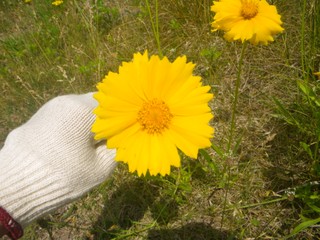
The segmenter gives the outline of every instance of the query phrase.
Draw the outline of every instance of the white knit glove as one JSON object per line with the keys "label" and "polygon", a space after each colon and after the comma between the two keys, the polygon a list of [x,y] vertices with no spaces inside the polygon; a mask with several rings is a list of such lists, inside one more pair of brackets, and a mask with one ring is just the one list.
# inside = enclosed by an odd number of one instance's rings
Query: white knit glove
{"label": "white knit glove", "polygon": [[112,173],[116,163],[114,159],[115,151],[106,148],[104,143],[96,143],[91,132],[91,126],[95,118],[92,111],[98,105],[90,93],[83,95],[68,95],[55,98],[44,105],[28,122],[11,132],[8,136],[0,153],[0,205],[23,227],[40,217],[80,197],[94,187],[102,182]]}

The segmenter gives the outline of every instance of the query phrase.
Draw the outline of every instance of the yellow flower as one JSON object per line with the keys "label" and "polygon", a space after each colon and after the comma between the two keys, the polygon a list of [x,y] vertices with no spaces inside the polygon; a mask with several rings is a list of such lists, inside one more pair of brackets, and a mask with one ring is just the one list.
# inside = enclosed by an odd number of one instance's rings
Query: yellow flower
{"label": "yellow flower", "polygon": [[313,75],[315,75],[319,80],[320,78],[320,72],[314,72]]}
{"label": "yellow flower", "polygon": [[30,3],[32,1],[30,0],[24,0],[25,3]]}
{"label": "yellow flower", "polygon": [[155,55],[148,57],[147,51],[143,54],[135,53],[132,62],[123,62],[119,69],[119,73],[109,72],[102,82],[97,85],[98,92],[94,95],[99,104],[94,111],[97,117],[92,127],[96,140],[107,139],[107,148],[117,149],[116,160],[128,163],[130,173],[136,171],[140,175],[145,175],[149,169],[150,175],[165,175],[170,173],[170,166],[180,167],[180,160],[178,148],[187,155],[193,158],[197,158],[199,148],[211,147],[210,139],[213,134],[213,129],[208,123],[213,117],[208,102],[213,98],[213,94],[209,93],[210,87],[202,85],[201,77],[192,75],[194,64],[188,63],[185,56],[177,58],[174,62],[170,62],[166,57],[162,59]]}
{"label": "yellow flower", "polygon": [[284,30],[280,25],[282,24],[281,17],[277,12],[276,7],[267,3],[266,0],[221,0],[219,1],[214,1],[211,10],[215,13],[214,20],[212,23],[213,31],[220,30],[226,31],[224,37],[230,41],[240,40],[243,42],[248,40],[253,44],[262,43],[266,45],[269,41],[274,41],[272,35],[282,32]]}
{"label": "yellow flower", "polygon": [[57,6],[62,4],[64,2],[61,0],[57,0],[53,2],[52,1],[52,5],[53,5]]}

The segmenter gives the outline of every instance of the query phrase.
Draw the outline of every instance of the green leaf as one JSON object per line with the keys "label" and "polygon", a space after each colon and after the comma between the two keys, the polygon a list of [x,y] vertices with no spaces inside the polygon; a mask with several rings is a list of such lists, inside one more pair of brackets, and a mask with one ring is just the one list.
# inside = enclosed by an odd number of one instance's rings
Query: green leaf
{"label": "green leaf", "polygon": [[301,128],[299,123],[292,115],[283,105],[278,99],[274,98],[273,99],[277,107],[277,109],[279,112],[279,114],[275,115],[275,116],[284,120],[289,124],[292,125],[297,126],[300,130]]}
{"label": "green leaf", "polygon": [[309,87],[304,81],[300,80],[297,81],[298,86],[303,93],[307,96],[310,96],[310,92],[312,91],[310,87],[309,89]]}
{"label": "green leaf", "polygon": [[224,155],[224,151],[220,148],[214,144],[212,142],[211,148],[220,156],[218,157],[223,157]]}
{"label": "green leaf", "polygon": [[316,224],[320,222],[320,217],[315,219],[314,219],[303,222],[294,228],[290,235],[288,236],[290,237],[298,233],[307,228]]}
{"label": "green leaf", "polygon": [[314,205],[308,204],[309,207],[316,212],[320,213],[320,208]]}
{"label": "green leaf", "polygon": [[213,161],[211,156],[208,153],[208,152],[203,149],[200,149],[199,152],[207,162],[212,170],[217,174],[219,171],[218,172],[218,167],[216,165]]}
{"label": "green leaf", "polygon": [[297,82],[298,86],[303,93],[319,107],[320,105],[320,99],[316,97],[318,96],[316,94],[311,87],[307,85],[308,83],[301,80],[298,80]]}
{"label": "green leaf", "polygon": [[313,159],[313,155],[309,145],[308,144],[304,142],[300,142],[300,146],[306,151],[311,158],[312,159]]}

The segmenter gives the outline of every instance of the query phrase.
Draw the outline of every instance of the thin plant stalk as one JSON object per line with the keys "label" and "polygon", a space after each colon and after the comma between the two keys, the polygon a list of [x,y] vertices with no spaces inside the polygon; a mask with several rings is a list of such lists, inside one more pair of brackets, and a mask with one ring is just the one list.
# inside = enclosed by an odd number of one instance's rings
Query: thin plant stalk
{"label": "thin plant stalk", "polygon": [[[224,168],[224,173],[226,170],[226,165],[228,165],[227,168],[227,177],[226,181],[224,197],[223,204],[223,211],[220,224],[220,229],[221,231],[224,223],[225,218],[225,214],[227,202],[227,198],[229,190],[230,182],[231,168],[229,164],[230,163],[225,161],[225,165],[226,164]],[[228,159],[227,159],[228,161],[230,160]]]}
{"label": "thin plant stalk", "polygon": [[159,27],[159,23],[158,6],[158,0],[155,0],[155,23],[153,19],[151,10],[150,5],[148,0],[145,0],[146,5],[150,19],[150,20],[152,27],[153,34],[155,38],[157,44],[158,52],[161,59],[163,57],[163,53],[162,52],[160,40]]}
{"label": "thin plant stalk", "polygon": [[[246,40],[243,44],[238,64],[237,75],[233,104],[232,109],[232,115],[231,122],[229,140],[228,138],[227,154],[229,154],[233,140],[236,122],[236,112],[239,95],[239,90],[240,86],[242,69],[243,61],[244,56],[247,44]],[[225,167],[224,172],[227,172],[227,178],[224,197],[223,209],[226,209],[227,199],[229,188],[230,180],[231,170],[228,162],[225,162],[226,166]],[[222,229],[225,217],[223,213],[221,220],[220,228]],[[225,156],[226,158],[229,159],[228,156]]]}
{"label": "thin plant stalk", "polygon": [[232,115],[231,120],[230,133],[228,141],[227,152],[229,153],[231,146],[233,141],[235,128],[236,122],[236,112],[238,100],[241,77],[243,61],[245,50],[247,45],[247,41],[246,40],[243,44],[241,52],[239,61],[238,63],[237,76],[235,88],[233,104],[232,109]]}
{"label": "thin plant stalk", "polygon": [[306,71],[305,66],[305,35],[305,26],[306,8],[306,0],[304,0],[303,3],[301,19],[301,44],[300,48],[301,54],[301,64],[302,72],[303,76],[306,76],[305,71]]}

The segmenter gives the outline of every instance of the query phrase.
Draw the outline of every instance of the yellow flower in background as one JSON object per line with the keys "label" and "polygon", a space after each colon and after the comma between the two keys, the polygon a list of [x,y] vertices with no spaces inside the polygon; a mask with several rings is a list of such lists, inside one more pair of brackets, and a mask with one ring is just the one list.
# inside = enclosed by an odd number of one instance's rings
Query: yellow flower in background
{"label": "yellow flower in background", "polygon": [[30,0],[24,0],[25,3],[30,3],[32,1]]}
{"label": "yellow flower in background", "polygon": [[61,0],[57,0],[53,2],[52,1],[52,5],[53,5],[57,6],[62,4],[64,2]]}
{"label": "yellow flower in background", "polygon": [[214,20],[212,23],[213,31],[220,30],[226,31],[224,37],[229,41],[241,40],[243,42],[247,40],[254,44],[262,43],[266,45],[269,41],[273,41],[273,35],[281,32],[284,30],[281,26],[282,22],[281,17],[277,12],[276,7],[267,3],[266,0],[221,0],[219,1],[214,1],[211,10],[215,13]]}
{"label": "yellow flower in background", "polygon": [[319,80],[320,78],[320,72],[314,72],[313,75],[315,75]]}
{"label": "yellow flower in background", "polygon": [[102,82],[97,85],[98,92],[94,95],[99,104],[95,110],[96,120],[92,127],[96,140],[107,139],[107,147],[117,149],[116,160],[127,163],[131,172],[137,171],[138,175],[145,175],[149,169],[150,175],[165,175],[170,173],[170,166],[180,167],[179,149],[189,157],[197,158],[199,148],[211,147],[210,139],[213,134],[213,129],[208,123],[213,117],[208,102],[214,97],[210,92],[210,86],[202,86],[201,77],[192,75],[194,64],[188,63],[185,56],[177,58],[174,62],[170,62],[166,57],[162,59],[155,55],[148,57],[147,51],[143,54],[135,53],[132,62],[123,62],[119,69],[119,73],[109,72]]}

